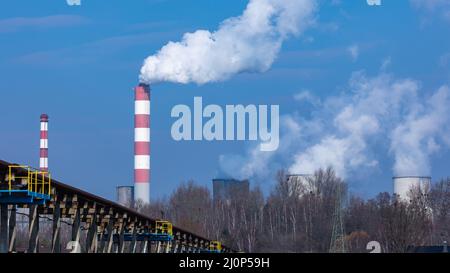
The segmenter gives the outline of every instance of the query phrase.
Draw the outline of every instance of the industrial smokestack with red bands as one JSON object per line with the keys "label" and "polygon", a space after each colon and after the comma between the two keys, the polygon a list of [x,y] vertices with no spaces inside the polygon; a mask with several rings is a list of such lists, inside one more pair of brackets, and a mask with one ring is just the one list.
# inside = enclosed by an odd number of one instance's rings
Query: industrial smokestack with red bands
{"label": "industrial smokestack with red bands", "polygon": [[135,201],[144,203],[145,204],[149,203],[150,199],[150,124],[150,89],[149,85],[144,84],[140,84],[135,89],[135,164],[134,177]]}
{"label": "industrial smokestack with red bands", "polygon": [[48,115],[43,113],[40,117],[40,161],[39,166],[41,171],[43,171],[47,172],[48,170]]}

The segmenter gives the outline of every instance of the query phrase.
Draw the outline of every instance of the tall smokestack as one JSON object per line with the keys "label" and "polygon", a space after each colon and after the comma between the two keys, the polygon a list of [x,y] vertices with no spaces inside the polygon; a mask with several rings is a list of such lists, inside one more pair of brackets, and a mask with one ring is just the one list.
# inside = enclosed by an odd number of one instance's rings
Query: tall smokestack
{"label": "tall smokestack", "polygon": [[48,171],[48,115],[43,113],[40,117],[40,161],[39,166],[41,171]]}
{"label": "tall smokestack", "polygon": [[136,203],[140,200],[143,203],[149,203],[150,199],[150,121],[150,87],[144,84],[140,84],[135,89],[135,159],[134,182],[134,187],[135,191],[134,196]]}

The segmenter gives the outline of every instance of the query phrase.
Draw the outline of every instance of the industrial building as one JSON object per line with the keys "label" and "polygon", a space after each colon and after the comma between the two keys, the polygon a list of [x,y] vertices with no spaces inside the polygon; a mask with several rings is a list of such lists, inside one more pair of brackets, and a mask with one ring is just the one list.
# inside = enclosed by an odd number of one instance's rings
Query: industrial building
{"label": "industrial building", "polygon": [[224,179],[213,179],[213,197],[216,202],[220,200],[225,201],[229,201],[240,198],[245,198],[249,193],[249,180]]}

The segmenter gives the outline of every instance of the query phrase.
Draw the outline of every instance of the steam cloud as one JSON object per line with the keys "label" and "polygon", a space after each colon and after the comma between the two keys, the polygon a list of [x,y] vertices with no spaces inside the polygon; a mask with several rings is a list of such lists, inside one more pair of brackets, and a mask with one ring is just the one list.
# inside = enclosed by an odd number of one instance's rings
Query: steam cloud
{"label": "steam cloud", "polygon": [[250,0],[243,14],[237,17],[233,17],[223,21],[217,31],[198,30],[192,33],[185,33],[180,42],[170,42],[161,48],[158,53],[147,58],[141,70],[140,81],[144,83],[152,83],[165,81],[185,84],[193,82],[199,84],[225,80],[238,73],[245,72],[263,72],[269,69],[277,56],[284,40],[293,35],[297,35],[304,31],[313,21],[313,15],[317,5],[316,0]]}
{"label": "steam cloud", "polygon": [[288,166],[289,173],[310,174],[320,168],[333,167],[338,175],[344,178],[355,172],[363,170],[368,171],[378,168],[380,156],[392,156],[394,160],[393,170],[395,175],[431,175],[430,156],[444,148],[450,148],[450,89],[444,85],[428,97],[422,96],[419,83],[411,79],[396,79],[392,76],[384,73],[374,77],[368,77],[362,72],[355,72],[349,81],[349,91],[340,96],[327,98],[323,101],[311,94],[303,92],[295,96],[301,102],[311,103],[315,108],[310,118],[306,119],[293,114],[282,117],[280,147],[275,153],[265,154],[250,148],[245,156],[236,156],[224,155],[220,157],[221,168],[225,173],[242,178],[272,178],[278,168]]}
{"label": "steam cloud", "polygon": [[394,172],[398,175],[430,175],[431,169],[429,159],[430,156],[441,149],[441,145],[450,146],[450,140],[449,136],[450,130],[450,111],[448,106],[450,101],[450,90],[447,86],[443,86],[423,104],[418,104],[414,105],[407,117],[394,130],[392,134],[391,150],[395,153],[395,159]]}

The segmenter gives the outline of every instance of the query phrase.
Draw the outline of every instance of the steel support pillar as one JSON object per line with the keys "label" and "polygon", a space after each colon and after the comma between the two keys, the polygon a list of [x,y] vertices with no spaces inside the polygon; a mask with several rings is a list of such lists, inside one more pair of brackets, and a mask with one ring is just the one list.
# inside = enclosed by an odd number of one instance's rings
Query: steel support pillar
{"label": "steel support pillar", "polygon": [[16,214],[17,210],[16,205],[11,205],[10,215],[9,220],[9,252],[15,252],[16,250],[16,237],[17,233],[16,222]]}
{"label": "steel support pillar", "polygon": [[39,251],[39,220],[38,205],[31,205],[29,212],[29,238],[28,253],[38,253]]}
{"label": "steel support pillar", "polygon": [[114,231],[114,223],[112,219],[109,219],[107,227],[107,233],[108,235],[107,240],[106,247],[104,251],[106,253],[110,253],[112,252]]}
{"label": "steel support pillar", "polygon": [[171,252],[173,253],[177,253],[178,249],[178,241],[176,240],[174,240],[172,245],[172,249]]}
{"label": "steel support pillar", "polygon": [[130,243],[129,249],[129,253],[136,253],[136,249],[137,243],[136,245],[137,240],[136,242],[137,231],[137,228],[134,224],[133,228],[132,237],[132,241]]}
{"label": "steel support pillar", "polygon": [[125,244],[124,241],[124,229],[123,218],[120,223],[117,231],[118,235],[118,249],[117,247],[118,253],[123,253],[124,251]]}
{"label": "steel support pillar", "polygon": [[167,243],[166,241],[165,249],[165,253],[170,253],[171,251],[171,247],[172,243],[173,242],[169,241]]}
{"label": "steel support pillar", "polygon": [[61,251],[60,239],[61,219],[61,215],[60,202],[56,201],[54,205],[53,218],[53,226],[52,247],[52,253],[60,253]]}
{"label": "steel support pillar", "polygon": [[141,253],[147,253],[147,249],[148,241],[147,239],[143,239],[145,240],[141,241],[140,248]]}
{"label": "steel support pillar", "polygon": [[106,242],[105,238],[106,232],[106,227],[107,227],[103,222],[100,226],[100,240],[98,249],[98,253],[103,253],[105,249]]}
{"label": "steel support pillar", "polygon": [[1,204],[0,207],[0,253],[7,253],[9,244],[8,243],[9,236],[8,235],[8,205],[6,204]]}
{"label": "steel support pillar", "polygon": [[71,236],[72,241],[80,242],[81,231],[80,228],[81,221],[80,220],[80,209],[78,208],[76,208],[72,226],[72,238]]}
{"label": "steel support pillar", "polygon": [[184,247],[181,242],[179,242],[178,249],[177,248],[177,253],[183,253],[184,251]]}
{"label": "steel support pillar", "polygon": [[91,221],[87,235],[86,240],[86,251],[89,253],[94,253],[96,252],[97,228],[97,220],[96,222],[97,215],[95,212],[92,216]]}

